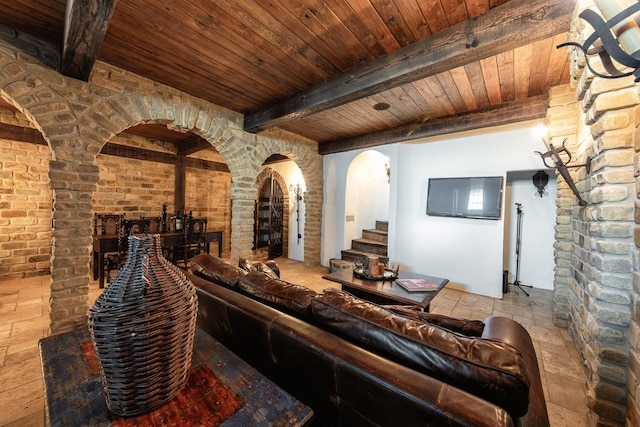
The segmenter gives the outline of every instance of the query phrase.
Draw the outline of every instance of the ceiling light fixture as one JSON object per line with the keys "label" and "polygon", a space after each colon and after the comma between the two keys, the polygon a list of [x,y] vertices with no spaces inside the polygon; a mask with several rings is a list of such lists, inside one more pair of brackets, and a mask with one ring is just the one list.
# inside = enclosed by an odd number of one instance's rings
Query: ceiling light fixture
{"label": "ceiling light fixture", "polygon": [[[583,44],[572,42],[561,43],[558,47],[572,46],[577,48],[584,54],[587,66],[596,76],[609,79],[629,76],[633,74],[636,82],[640,81],[640,29],[638,25],[640,8],[640,2],[636,2],[625,9],[632,1],[616,0],[595,0],[594,2],[601,11],[602,16],[590,9],[582,11],[578,16],[590,24],[595,32],[585,40]],[[589,60],[590,55],[598,54],[605,72],[595,71]],[[623,71],[619,69],[617,64],[623,67],[631,68],[631,71]]]}
{"label": "ceiling light fixture", "polygon": [[373,108],[378,111],[382,111],[386,110],[390,108],[390,104],[382,102],[383,103],[377,103],[373,105]]}

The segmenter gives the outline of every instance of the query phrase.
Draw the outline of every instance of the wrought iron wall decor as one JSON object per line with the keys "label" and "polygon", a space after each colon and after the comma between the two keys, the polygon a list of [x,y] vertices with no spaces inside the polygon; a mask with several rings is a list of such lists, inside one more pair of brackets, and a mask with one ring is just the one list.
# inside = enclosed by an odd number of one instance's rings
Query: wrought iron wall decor
{"label": "wrought iron wall decor", "polygon": [[[538,152],[534,152],[540,155],[544,163],[547,168],[555,168],[565,180],[577,198],[580,206],[586,206],[587,202],[582,199],[568,171],[568,168],[574,168],[585,167],[587,174],[590,174],[591,158],[587,157],[585,164],[567,166],[572,158],[570,152],[565,148],[566,139],[565,139],[561,148],[555,148],[550,142],[548,151],[544,153]],[[547,158],[551,158],[554,164],[552,165],[547,164]]]}
{"label": "wrought iron wall decor", "polygon": [[[587,67],[598,77],[611,79],[634,75],[635,82],[640,81],[640,29],[633,15],[640,11],[640,1],[625,9],[621,1],[607,0],[596,0],[596,4],[603,14],[604,18],[594,11],[589,9],[582,11],[578,16],[593,26],[594,32],[582,44],[575,42],[568,42],[560,44],[557,48],[572,46],[578,48],[584,55]],[[605,72],[596,71],[590,62],[590,56],[595,54],[599,56]],[[629,67],[629,71],[619,69],[613,60],[623,67]]]}

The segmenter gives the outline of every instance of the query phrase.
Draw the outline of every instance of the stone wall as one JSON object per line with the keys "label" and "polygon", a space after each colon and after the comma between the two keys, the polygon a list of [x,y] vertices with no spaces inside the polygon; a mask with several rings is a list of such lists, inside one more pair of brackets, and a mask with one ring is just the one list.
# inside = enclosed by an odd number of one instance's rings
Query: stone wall
{"label": "stone wall", "polygon": [[[638,362],[638,290],[637,279],[639,238],[634,240],[640,221],[638,210],[638,163],[636,159],[640,93],[632,78],[609,80],[594,77],[584,66],[584,59],[572,53],[572,84],[570,88],[554,88],[551,92],[550,108],[547,115],[549,127],[548,140],[558,147],[564,139],[574,159],[571,164],[581,164],[592,157],[590,174],[584,167],[570,171],[582,198],[588,202],[587,206],[579,206],[577,199],[564,183],[559,185],[556,236],[556,271],[554,293],[554,324],[568,327],[583,360],[587,374],[588,425],[640,425],[638,413],[638,376],[640,369]],[[571,34],[579,40],[591,32],[581,22],[577,22]]]}
{"label": "stone wall", "polygon": [[257,135],[242,131],[243,116],[174,89],[102,63],[96,63],[89,83],[67,78],[35,60],[18,48],[0,40],[0,96],[19,109],[31,126],[40,130],[48,145],[50,158],[48,172],[53,212],[49,218],[55,225],[51,232],[51,284],[50,315],[52,332],[57,333],[86,322],[91,253],[93,202],[100,178],[100,170],[97,158],[103,146],[115,136],[132,126],[142,123],[162,123],[179,131],[190,131],[204,138],[219,152],[230,171],[231,186],[229,191],[231,208],[230,257],[235,262],[240,255],[250,258],[253,232],[253,215],[257,173],[264,160],[275,152],[287,155],[299,166],[307,187],[306,200],[305,263],[317,265],[320,260],[322,189],[322,160],[315,143],[279,130],[270,131]]}

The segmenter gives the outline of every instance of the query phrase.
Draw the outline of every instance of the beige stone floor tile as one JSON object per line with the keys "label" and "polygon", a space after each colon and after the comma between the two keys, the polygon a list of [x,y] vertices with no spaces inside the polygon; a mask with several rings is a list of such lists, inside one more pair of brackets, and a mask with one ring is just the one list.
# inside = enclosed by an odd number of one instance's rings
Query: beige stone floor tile
{"label": "beige stone floor tile", "polygon": [[498,310],[494,310],[492,314],[495,316],[504,317],[511,319],[513,318],[513,314],[507,312],[503,312]]}
{"label": "beige stone floor tile", "polygon": [[8,366],[0,367],[0,393],[11,389],[22,383],[40,380],[42,378],[42,374],[40,358],[36,353],[36,357],[26,358],[16,361]]}
{"label": "beige stone floor tile", "polygon": [[568,357],[568,352],[564,354],[561,354],[549,351],[543,348],[541,351],[541,357],[544,370],[551,375],[554,380],[558,382],[567,381],[571,381],[580,382],[584,380],[585,376],[584,369],[579,362]]}
{"label": "beige stone floor tile", "polygon": [[[19,321],[14,323],[12,331],[12,336],[24,334],[30,332],[36,332],[37,330],[44,331],[48,329],[50,324],[50,318],[42,316],[41,310],[39,310],[38,315],[26,320]],[[41,334],[40,338],[45,335]]]}
{"label": "beige stone floor tile", "polygon": [[7,314],[10,314],[15,313],[17,305],[17,300],[15,301],[9,301],[0,303],[0,316]]}
{"label": "beige stone floor tile", "polygon": [[587,425],[586,415],[579,412],[568,409],[553,403],[548,403],[547,408],[549,413],[550,423],[552,427],[586,427]]}
{"label": "beige stone floor tile", "polygon": [[456,305],[456,308],[455,308],[451,311],[450,316],[459,318],[463,319],[468,318],[473,318],[470,310],[465,308],[458,308]]}
{"label": "beige stone floor tile", "polygon": [[549,400],[555,404],[569,410],[573,410],[576,408],[586,408],[586,403],[585,388],[584,383],[577,381],[570,380],[566,378],[553,377],[555,378],[548,380]]}
{"label": "beige stone floor tile", "polygon": [[564,345],[564,340],[560,332],[556,328],[552,329],[542,327],[534,325],[523,325],[527,330],[533,339],[550,342],[560,345]]}
{"label": "beige stone floor tile", "polygon": [[531,325],[531,326],[535,325],[535,322],[533,318],[520,316],[517,314],[512,314],[512,319],[524,326],[527,327],[525,326]]}
{"label": "beige stone floor tile", "polygon": [[13,422],[8,423],[5,427],[45,427],[44,414],[44,410],[41,410]]}
{"label": "beige stone floor tile", "polygon": [[10,323],[8,324],[0,324],[0,340],[10,337],[12,328],[12,324]]}
{"label": "beige stone floor tile", "polygon": [[40,380],[24,383],[7,391],[0,392],[0,408],[3,408],[0,412],[0,425],[4,426],[10,423],[15,423],[19,420],[23,419],[44,410],[43,382]]}
{"label": "beige stone floor tile", "polygon": [[543,341],[538,341],[539,349],[536,351],[543,351],[548,352],[555,353],[562,357],[570,358],[569,351],[565,344],[559,344],[556,342],[549,342],[545,340]]}
{"label": "beige stone floor tile", "polygon": [[481,320],[481,321],[492,315],[491,311],[471,311],[470,314],[469,318],[475,320]]}
{"label": "beige stone floor tile", "polygon": [[8,350],[5,359],[5,366],[8,366],[14,363],[18,363],[20,361],[24,359],[39,357],[39,349],[37,343],[34,343],[18,350],[13,352],[8,352],[11,348],[10,346]]}

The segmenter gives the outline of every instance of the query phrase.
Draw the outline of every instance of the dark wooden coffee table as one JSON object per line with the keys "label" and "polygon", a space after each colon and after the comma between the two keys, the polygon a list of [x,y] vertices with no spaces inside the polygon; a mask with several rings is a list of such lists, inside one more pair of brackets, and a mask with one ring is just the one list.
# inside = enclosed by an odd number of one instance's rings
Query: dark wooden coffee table
{"label": "dark wooden coffee table", "polygon": [[397,278],[404,279],[422,278],[438,285],[437,289],[421,292],[408,292],[393,280],[388,281],[363,279],[354,275],[352,270],[348,269],[343,269],[323,276],[323,278],[341,284],[343,290],[350,293],[355,296],[377,304],[388,304],[411,305],[419,306],[425,311],[429,312],[429,304],[433,299],[444,287],[449,281],[448,279],[414,273],[400,271]]}
{"label": "dark wooden coffee table", "polygon": [[[39,343],[44,379],[45,403],[45,425],[58,426],[96,426],[129,425],[160,426],[169,425],[192,426],[210,425],[231,426],[305,426],[311,423],[313,416],[312,409],[298,401],[199,328],[196,328],[192,365],[200,380],[195,386],[188,383],[182,391],[189,389],[191,393],[182,393],[171,402],[147,415],[127,419],[114,416],[108,410],[97,363],[86,349],[93,346],[86,325],[64,333],[41,339]],[[199,394],[200,383],[214,385]],[[203,420],[215,420],[215,423]]]}

